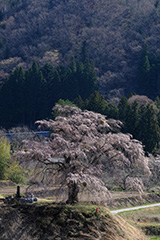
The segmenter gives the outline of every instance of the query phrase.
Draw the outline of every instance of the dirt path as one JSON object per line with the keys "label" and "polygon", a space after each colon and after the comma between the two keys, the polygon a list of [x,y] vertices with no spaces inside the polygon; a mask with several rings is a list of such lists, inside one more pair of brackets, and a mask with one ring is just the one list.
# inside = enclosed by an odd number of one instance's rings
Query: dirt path
{"label": "dirt path", "polygon": [[118,214],[118,213],[128,211],[140,209],[153,207],[160,206],[160,203],[158,203],[154,204],[146,205],[134,207],[129,208],[121,209],[110,211],[113,215]]}

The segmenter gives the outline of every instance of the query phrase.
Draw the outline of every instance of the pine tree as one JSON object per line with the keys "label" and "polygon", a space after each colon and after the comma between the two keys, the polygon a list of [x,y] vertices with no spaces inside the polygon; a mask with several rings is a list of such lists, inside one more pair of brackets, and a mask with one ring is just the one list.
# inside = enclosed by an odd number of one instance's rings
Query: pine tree
{"label": "pine tree", "polygon": [[125,128],[125,132],[128,132],[132,134],[134,138],[135,137],[136,139],[137,127],[139,119],[139,111],[138,113],[139,108],[138,103],[136,101],[132,104],[134,105],[130,105],[127,107],[128,111],[128,112],[124,128]]}
{"label": "pine tree", "polygon": [[160,126],[160,98],[157,96],[154,103],[155,103],[155,104],[158,109],[157,118],[159,126]]}
{"label": "pine tree", "polygon": [[82,98],[84,100],[86,99],[84,95],[85,90],[84,90],[83,86],[84,76],[84,64],[81,62],[79,62],[77,68],[76,74],[76,78],[78,82],[79,92],[79,94]]}
{"label": "pine tree", "polygon": [[1,124],[3,124],[3,126],[7,128],[18,124],[22,124],[24,121],[23,115],[24,111],[24,95],[23,86],[25,78],[25,75],[23,70],[20,66],[20,68],[16,68],[15,71],[12,72],[10,76],[5,82],[2,86],[0,90],[0,107],[2,116],[1,120]]}
{"label": "pine tree", "polygon": [[143,142],[143,143],[145,146],[145,150],[152,153],[156,150],[157,144],[159,143],[160,137],[160,130],[157,119],[155,109],[154,111],[153,107],[149,104],[145,106],[141,106],[140,111],[140,119],[137,128],[137,139],[138,139]]}
{"label": "pine tree", "polygon": [[72,101],[79,95],[78,85],[78,81],[76,77],[76,73],[75,71],[74,73],[75,69],[73,69],[73,65],[67,69],[66,72],[63,84],[63,89],[62,94],[64,99],[68,99]]}
{"label": "pine tree", "polygon": [[47,64],[45,64],[40,70],[42,71],[43,77],[46,81],[45,88],[46,94],[46,100],[45,98],[46,105],[45,110],[46,108],[46,115],[50,116],[49,115],[51,112],[52,108],[54,104],[54,103],[58,101],[58,99],[62,97],[61,88],[61,78],[59,73],[59,69],[56,69],[52,67],[54,66]]}
{"label": "pine tree", "polygon": [[103,114],[105,114],[105,111],[108,106],[108,104],[103,95],[100,95],[98,91],[94,91],[96,92],[92,93],[88,99],[87,106],[85,107],[89,110]]}
{"label": "pine tree", "polygon": [[93,63],[90,63],[90,62],[88,59],[84,65],[83,74],[83,78],[79,79],[82,81],[80,83],[79,81],[80,90],[80,94],[83,99],[85,99],[89,97],[91,93],[92,93],[98,89],[97,77],[96,75],[95,68]]}
{"label": "pine tree", "polygon": [[129,106],[128,99],[124,96],[123,96],[120,101],[118,105],[118,117],[121,121],[125,122],[127,121]]}
{"label": "pine tree", "polygon": [[74,101],[74,102],[76,105],[77,106],[81,109],[83,109],[81,110],[85,109],[85,103],[81,97],[80,94]]}
{"label": "pine tree", "polygon": [[105,112],[105,114],[107,117],[108,118],[118,119],[118,110],[117,106],[114,105],[110,102],[108,105],[108,107],[106,107]]}
{"label": "pine tree", "polygon": [[70,67],[70,68],[72,72],[72,73],[76,73],[77,69],[77,68],[74,56],[72,56]]}
{"label": "pine tree", "polygon": [[26,72],[25,77],[25,97],[26,103],[25,101],[26,109],[26,120],[28,124],[32,127],[35,120],[42,117],[43,110],[43,102],[45,91],[42,90],[44,90],[45,80],[44,80],[42,72],[39,70],[36,62],[33,62],[32,67]]}
{"label": "pine tree", "polygon": [[150,93],[149,91],[150,87],[149,89],[150,79],[150,73],[151,67],[150,63],[148,50],[148,46],[146,45],[143,50],[140,64],[138,75],[139,82],[138,83],[138,92],[142,93],[140,94],[144,94],[146,95]]}

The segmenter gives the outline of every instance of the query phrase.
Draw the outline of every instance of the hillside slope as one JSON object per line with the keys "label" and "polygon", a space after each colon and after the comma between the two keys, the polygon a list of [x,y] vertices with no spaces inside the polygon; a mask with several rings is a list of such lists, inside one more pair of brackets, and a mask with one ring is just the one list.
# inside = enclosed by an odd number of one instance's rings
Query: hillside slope
{"label": "hillside slope", "polygon": [[26,205],[24,206],[1,206],[0,209],[1,220],[0,225],[0,234],[1,238],[6,239],[19,240],[23,239],[32,240],[40,239],[69,240],[99,240],[122,240],[126,239],[131,240],[146,240],[145,236],[138,230],[128,224],[122,219],[111,215],[106,208],[100,207],[96,217],[96,206],[92,205],[65,206],[45,205]]}
{"label": "hillside slope", "polygon": [[160,55],[159,38],[156,36],[159,35],[160,11],[159,0],[106,0],[94,0],[90,1],[86,0],[79,1],[71,0],[59,1],[61,0],[26,0],[0,0],[0,76],[2,80],[11,69],[21,65],[25,69],[29,67],[34,59],[41,65],[49,62],[55,66],[60,63],[67,65],[73,55],[79,60],[81,51],[84,42],[86,42],[86,48],[88,57],[94,61],[99,77],[99,81],[100,91],[109,98],[116,96],[120,96],[137,90],[136,85],[138,66],[140,62],[145,44],[147,44],[150,51],[158,56]]}

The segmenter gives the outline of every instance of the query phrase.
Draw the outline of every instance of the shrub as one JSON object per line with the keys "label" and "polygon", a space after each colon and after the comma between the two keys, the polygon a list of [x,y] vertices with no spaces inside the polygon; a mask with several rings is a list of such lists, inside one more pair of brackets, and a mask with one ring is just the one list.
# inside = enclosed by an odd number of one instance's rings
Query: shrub
{"label": "shrub", "polygon": [[6,179],[11,180],[13,182],[18,183],[22,183],[24,180],[24,175],[23,177],[24,172],[23,168],[18,164],[19,163],[15,161],[15,162],[12,163],[7,170],[5,175]]}

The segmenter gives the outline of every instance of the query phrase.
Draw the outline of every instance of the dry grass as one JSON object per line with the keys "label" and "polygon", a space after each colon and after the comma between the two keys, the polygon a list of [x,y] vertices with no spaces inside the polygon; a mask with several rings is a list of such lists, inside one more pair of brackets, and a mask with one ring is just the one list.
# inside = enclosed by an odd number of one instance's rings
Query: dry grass
{"label": "dry grass", "polygon": [[[97,220],[96,225],[93,224],[88,226],[92,233],[92,235],[94,231],[96,235],[96,239],[90,236],[90,238],[85,238],[83,239],[108,240],[143,240],[147,239],[140,229],[138,229],[133,226],[132,226],[119,216],[114,216],[110,213],[106,207],[98,207],[99,211],[97,216],[96,222]],[[90,204],[90,205],[79,204],[75,206],[71,206],[72,209],[75,209],[79,211],[83,214],[85,213],[87,215],[93,214],[92,224],[94,222],[95,210],[98,206],[94,205]]]}
{"label": "dry grass", "polygon": [[[145,240],[147,239],[141,231],[136,229],[135,227],[131,226],[118,216],[118,217],[113,216],[108,210],[107,208],[94,205],[78,204],[73,206],[69,205],[62,206],[58,206],[51,204],[37,204],[35,205],[10,206],[4,206],[0,208],[0,215],[2,216],[2,220],[0,223],[1,233],[1,237],[6,239],[10,237],[13,240],[20,240],[25,239],[29,240],[40,239],[45,239],[82,240]],[[99,210],[97,214],[96,210],[97,206]]]}
{"label": "dry grass", "polygon": [[[95,212],[96,206],[91,204],[80,204],[73,206],[67,206],[68,211],[72,212],[71,215],[78,211],[77,215],[78,214],[82,214],[87,220],[87,227],[78,229],[76,234],[70,225],[71,229],[68,228],[69,234],[71,240],[76,238],[77,240],[81,239],[96,240],[141,240],[149,239],[145,237],[141,230],[143,227],[150,226],[151,223],[156,225],[160,224],[160,208],[154,208],[142,210],[126,212],[127,213],[121,213],[121,217],[119,216],[113,217],[105,207],[99,207],[99,211],[97,216],[95,216]],[[56,195],[55,188],[47,190],[48,192],[43,189],[39,188],[34,191],[40,194],[38,197],[40,206],[46,204],[52,205],[53,202],[55,207],[55,202],[63,200],[66,198],[66,192],[62,191],[61,195]],[[138,204],[138,199],[135,193],[117,193],[112,197],[115,199],[121,199],[123,195],[123,202],[131,205],[136,202],[132,199],[136,199],[137,206]],[[6,187],[0,187],[0,197],[2,196],[12,195],[16,193],[17,187],[15,186],[10,186]],[[85,201],[87,201],[89,196],[92,202],[91,196],[87,193],[81,193],[81,197]],[[26,193],[27,186],[21,186],[21,194]],[[66,218],[69,225],[69,221],[74,222],[74,220],[70,219],[70,215]],[[83,225],[83,222],[79,222],[79,225]],[[160,238],[149,238],[152,239],[160,239]],[[56,224],[53,228],[57,228]],[[63,218],[61,223],[63,225]],[[46,223],[48,220],[46,217]],[[139,227],[138,231],[136,227]],[[128,203],[128,198],[130,200]],[[122,219],[123,217],[126,221]],[[82,221],[78,219],[77,221]],[[45,198],[42,196],[46,196]],[[35,196],[37,197],[36,193]]]}
{"label": "dry grass", "polygon": [[151,208],[143,209],[126,212],[120,213],[119,215],[132,225],[137,227],[141,229],[149,236],[150,236],[150,239],[160,239],[160,207],[153,207]]}

